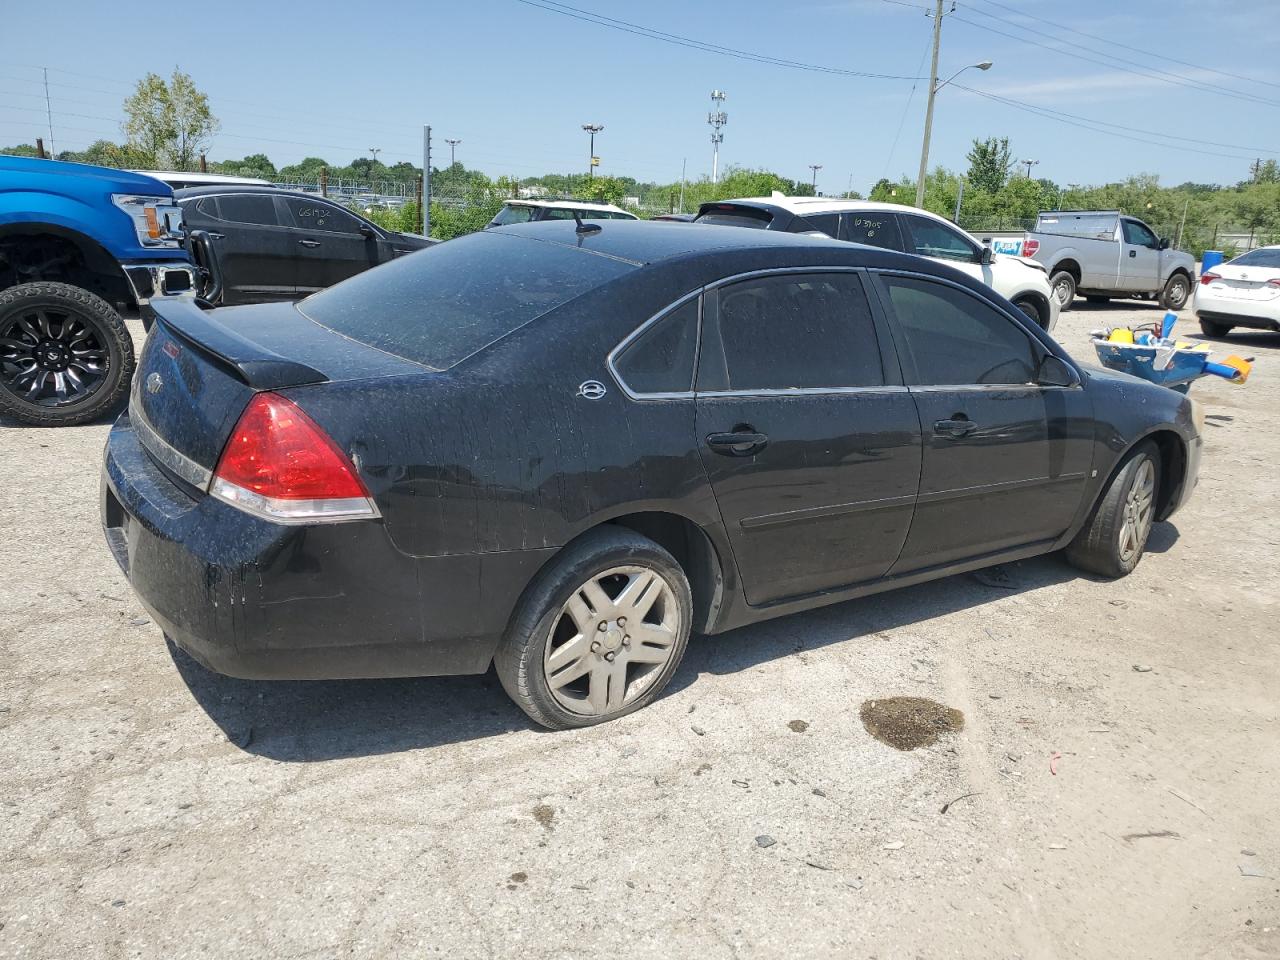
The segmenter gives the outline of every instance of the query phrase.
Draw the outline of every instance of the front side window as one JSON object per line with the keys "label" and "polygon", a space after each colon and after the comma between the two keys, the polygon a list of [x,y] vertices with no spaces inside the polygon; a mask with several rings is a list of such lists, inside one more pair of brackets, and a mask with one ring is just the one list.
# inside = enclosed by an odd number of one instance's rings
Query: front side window
{"label": "front side window", "polygon": [[1144,225],[1135,221],[1123,220],[1123,232],[1125,242],[1132,245],[1143,246],[1154,248],[1158,246],[1158,242],[1153,232]]}
{"label": "front side window", "polygon": [[688,392],[692,387],[698,332],[699,298],[694,297],[651,325],[618,356],[615,365],[620,377],[633,393],[644,394]]}
{"label": "front side window", "polygon": [[714,331],[704,330],[703,362],[700,366],[698,385],[700,391],[730,390],[741,391],[883,386],[883,370],[873,320],[860,277],[851,273],[771,275],[730,285],[718,290]]}
{"label": "front side window", "polygon": [[911,241],[906,251],[922,256],[974,262],[978,259],[978,248],[974,243],[957,231],[937,221],[914,215],[905,215],[903,218],[906,222]]}
{"label": "front side window", "polygon": [[353,215],[331,204],[299,198],[289,197],[286,202],[297,226],[302,229],[323,232],[356,234],[360,233],[361,221]]}
{"label": "front side window", "polygon": [[236,194],[217,197],[218,218],[225,221],[248,224],[278,226],[280,222],[277,214],[273,197],[257,194]]}
{"label": "front side window", "polygon": [[839,238],[847,241],[899,251],[903,249],[896,214],[877,212],[857,212],[842,214],[844,235]]}
{"label": "front side window", "polygon": [[912,278],[888,276],[882,278],[905,343],[904,372],[911,385],[1027,384],[1034,380],[1035,361],[1031,340],[1016,323],[976,297],[946,284]]}

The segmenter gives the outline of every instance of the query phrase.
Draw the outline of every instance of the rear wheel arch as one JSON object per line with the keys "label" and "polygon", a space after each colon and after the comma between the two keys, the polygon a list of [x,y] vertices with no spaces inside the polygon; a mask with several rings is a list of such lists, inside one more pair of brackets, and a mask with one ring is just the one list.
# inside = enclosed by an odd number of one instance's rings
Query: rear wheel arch
{"label": "rear wheel arch", "polygon": [[1082,273],[1079,263],[1070,258],[1066,258],[1053,266],[1049,272],[1051,275],[1061,272],[1066,272],[1072,275],[1078,286],[1082,277]]}

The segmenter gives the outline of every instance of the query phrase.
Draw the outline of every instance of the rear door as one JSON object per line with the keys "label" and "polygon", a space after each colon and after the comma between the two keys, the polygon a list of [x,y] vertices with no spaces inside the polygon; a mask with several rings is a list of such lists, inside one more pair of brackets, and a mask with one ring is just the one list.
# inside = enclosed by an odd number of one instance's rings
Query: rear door
{"label": "rear door", "polygon": [[294,299],[298,264],[289,230],[281,218],[288,215],[270,193],[229,193],[202,198],[196,203],[200,213],[217,219],[207,226],[224,280],[223,303],[229,305]]}
{"label": "rear door", "polygon": [[316,198],[288,196],[282,199],[288,211],[291,238],[298,256],[297,284],[299,297],[305,296],[377,265],[382,257],[377,236],[369,237],[361,233],[364,221],[334,203]]}
{"label": "rear door", "polygon": [[1138,221],[1125,218],[1121,220],[1122,239],[1121,272],[1124,281],[1122,289],[1132,291],[1154,291],[1160,289],[1160,255],[1158,238],[1147,226]]}
{"label": "rear door", "polygon": [[924,441],[919,497],[911,530],[893,573],[903,573],[1056,537],[1066,530],[1077,511],[1091,460],[1092,409],[1081,387],[1042,387],[1034,382],[1044,348],[1018,321],[961,286],[934,278],[886,273],[878,276],[883,298],[892,316],[904,377],[915,400]]}
{"label": "rear door", "polygon": [[913,512],[921,459],[919,422],[909,394],[901,384],[889,339],[873,316],[861,272],[818,271],[769,273],[725,284],[706,292],[695,405],[696,429],[705,465],[750,603],[760,604],[877,578],[893,565],[905,540]]}

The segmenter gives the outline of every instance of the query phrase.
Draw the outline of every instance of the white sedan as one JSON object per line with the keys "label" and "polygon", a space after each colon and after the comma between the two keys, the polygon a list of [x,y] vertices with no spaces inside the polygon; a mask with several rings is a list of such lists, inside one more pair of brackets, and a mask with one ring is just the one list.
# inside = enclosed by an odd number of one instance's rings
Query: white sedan
{"label": "white sedan", "polygon": [[1205,336],[1224,337],[1234,326],[1280,332],[1280,245],[1257,248],[1202,274],[1195,293],[1193,307]]}

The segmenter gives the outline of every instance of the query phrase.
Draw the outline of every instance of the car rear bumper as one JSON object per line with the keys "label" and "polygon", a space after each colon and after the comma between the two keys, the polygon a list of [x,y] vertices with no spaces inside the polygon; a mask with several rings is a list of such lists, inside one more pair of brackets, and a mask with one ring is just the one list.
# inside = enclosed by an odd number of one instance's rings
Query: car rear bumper
{"label": "car rear bumper", "polygon": [[169,637],[206,667],[230,676],[253,679],[332,679],[477,673],[488,669],[509,609],[497,620],[482,615],[481,556],[414,558],[397,551],[380,522],[368,521],[289,527],[254,518],[169,477],[142,448],[126,413],[114,424],[105,449],[100,491],[101,514],[107,543],[144,606]]}
{"label": "car rear bumper", "polygon": [[1275,331],[1280,329],[1280,296],[1264,300],[1215,296],[1200,289],[1196,293],[1192,308],[1199,319],[1236,326]]}

